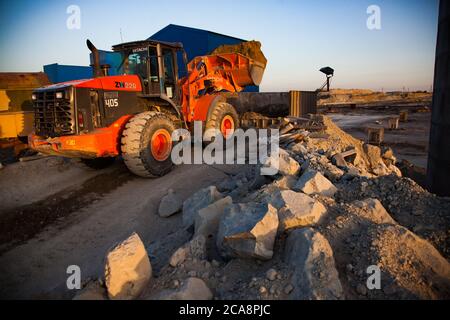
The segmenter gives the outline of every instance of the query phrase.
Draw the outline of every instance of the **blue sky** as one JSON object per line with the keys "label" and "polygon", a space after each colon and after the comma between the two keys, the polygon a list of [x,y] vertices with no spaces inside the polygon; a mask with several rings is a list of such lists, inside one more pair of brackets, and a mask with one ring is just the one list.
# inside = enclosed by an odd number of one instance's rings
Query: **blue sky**
{"label": "blue sky", "polygon": [[[8,1],[0,0],[0,71],[41,71],[44,64],[54,63],[80,65],[89,65],[89,52],[85,44],[86,38],[90,38],[99,49],[110,49],[111,45],[121,42],[120,30],[125,41],[144,39],[170,23],[205,29],[250,40],[260,40],[269,63],[261,86],[262,91],[277,91],[293,89],[306,90],[314,89],[322,84],[324,77],[318,70],[327,64],[335,69],[333,87],[396,90],[405,87],[411,90],[428,89],[432,85],[436,39],[438,7],[438,0],[370,0],[328,0],[290,1],[286,0],[214,1],[177,0],[165,1],[102,0],[92,1]],[[66,29],[67,7],[73,3],[81,8],[81,27],[78,31]],[[381,30],[369,30],[366,25],[368,5],[377,4],[381,10]]]}

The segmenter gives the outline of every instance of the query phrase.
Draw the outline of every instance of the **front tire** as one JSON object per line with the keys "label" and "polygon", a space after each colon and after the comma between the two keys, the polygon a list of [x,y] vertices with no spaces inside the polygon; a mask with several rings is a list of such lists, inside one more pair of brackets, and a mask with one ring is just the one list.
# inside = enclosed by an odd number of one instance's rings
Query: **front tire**
{"label": "front tire", "polygon": [[211,111],[206,123],[205,130],[214,129],[220,131],[224,138],[227,138],[233,134],[235,130],[239,127],[239,120],[238,115],[235,109],[231,104],[225,102],[221,102],[216,104]]}
{"label": "front tire", "polygon": [[122,156],[126,165],[130,171],[139,176],[147,178],[158,177],[168,173],[172,168],[173,164],[171,158],[172,145],[171,134],[175,129],[175,125],[168,115],[160,112],[152,111],[148,111],[136,115],[127,123],[121,139],[122,147]]}

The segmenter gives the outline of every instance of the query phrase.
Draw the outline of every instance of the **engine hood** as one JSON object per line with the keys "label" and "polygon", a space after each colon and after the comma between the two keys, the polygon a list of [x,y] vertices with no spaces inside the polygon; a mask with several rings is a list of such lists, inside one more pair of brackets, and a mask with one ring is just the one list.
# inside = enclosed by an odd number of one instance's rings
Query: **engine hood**
{"label": "engine hood", "polygon": [[49,85],[36,89],[35,91],[42,91],[64,89],[68,87],[83,88],[101,89],[105,90],[124,91],[142,91],[142,87],[140,78],[135,75],[121,75],[119,76],[110,76],[88,79],[74,80],[55,84]]}

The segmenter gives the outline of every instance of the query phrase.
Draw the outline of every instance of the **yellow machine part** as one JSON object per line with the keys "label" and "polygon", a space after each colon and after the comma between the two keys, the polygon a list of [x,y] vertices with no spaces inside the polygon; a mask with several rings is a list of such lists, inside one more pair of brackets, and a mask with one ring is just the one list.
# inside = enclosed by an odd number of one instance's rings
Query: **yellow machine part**
{"label": "yellow machine part", "polygon": [[25,137],[33,131],[34,117],[34,113],[31,111],[18,111],[16,112],[0,112],[0,139],[9,138]]}

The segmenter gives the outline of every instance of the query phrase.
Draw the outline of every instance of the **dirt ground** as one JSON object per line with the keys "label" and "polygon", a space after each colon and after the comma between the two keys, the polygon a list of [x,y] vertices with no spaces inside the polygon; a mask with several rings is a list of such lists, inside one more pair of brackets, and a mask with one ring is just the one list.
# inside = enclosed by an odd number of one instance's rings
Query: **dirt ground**
{"label": "dirt ground", "polygon": [[365,108],[358,108],[354,109],[346,108],[340,108],[332,113],[325,113],[342,129],[355,137],[364,141],[367,140],[367,136],[366,127],[371,126],[381,125],[385,127],[384,140],[382,144],[391,147],[399,161],[405,159],[417,166],[426,169],[428,151],[429,133],[431,117],[431,112],[417,112],[417,108],[410,108],[407,122],[399,122],[399,130],[387,130],[387,118],[393,115],[398,115],[400,109],[396,108],[389,110],[385,110]]}
{"label": "dirt ground", "polygon": [[[120,159],[108,169],[95,171],[74,160],[52,157],[32,161],[7,164],[0,172],[0,298],[45,299],[71,299],[77,292],[66,289],[67,266],[78,265],[81,269],[82,282],[103,278],[106,253],[134,232],[138,233],[144,244],[150,257],[154,278],[147,289],[150,297],[161,289],[176,288],[192,274],[203,279],[214,292],[214,299],[279,299],[292,298],[292,272],[284,261],[285,233],[275,240],[273,259],[266,261],[247,259],[222,260],[214,255],[206,259],[191,258],[175,269],[168,265],[171,255],[192,238],[193,229],[183,227],[183,215],[179,213],[163,219],[158,214],[158,207],[163,196],[172,188],[183,201],[202,188],[212,185],[233,184],[223,195],[230,195],[236,203],[257,202],[279,189],[290,189],[284,178],[278,176],[252,189],[254,174],[252,166],[184,165],[176,167],[166,176],[156,179],[143,179],[130,174]],[[411,299],[448,298],[450,285],[448,213],[450,201],[428,193],[410,179],[397,176],[398,169],[385,159],[364,151],[363,143],[344,133],[324,116],[325,132],[312,134],[303,142],[286,146],[298,164],[321,172],[331,180],[339,190],[334,197],[314,196],[315,200],[323,203],[329,212],[328,218],[316,228],[329,241],[334,253],[345,297],[349,299]],[[394,149],[395,157],[408,159],[418,165],[426,163],[429,113],[410,113],[408,122],[400,124],[400,130],[393,132],[386,131],[386,144]],[[389,115],[386,111],[361,109],[329,114],[341,128],[364,140],[365,134],[361,127],[381,123]],[[389,286],[377,293],[368,292],[359,284],[364,283],[364,268],[368,265],[380,265],[383,271],[383,279],[389,280]],[[344,171],[334,166],[328,156],[356,146],[359,155]],[[357,202],[378,198],[383,209],[378,212],[379,218],[369,216],[374,213]],[[268,279],[267,273],[271,267],[277,271],[276,281]],[[437,269],[439,277],[444,275],[445,281],[434,276]],[[438,262],[428,267],[428,261]]]}
{"label": "dirt ground", "polygon": [[63,160],[51,157],[24,163],[19,162],[5,166],[0,172],[0,183],[2,190],[0,205],[0,298],[16,298],[34,299],[53,298],[71,298],[74,294],[66,289],[66,270],[69,265],[79,265],[82,271],[82,281],[92,278],[97,278],[103,274],[104,256],[113,245],[127,237],[134,231],[138,232],[146,246],[150,249],[153,267],[157,270],[159,265],[165,264],[171,253],[186,240],[181,227],[181,214],[168,218],[160,218],[157,212],[160,200],[170,187],[174,189],[184,200],[198,189],[222,181],[228,174],[242,170],[242,166],[225,166],[185,165],[175,168],[170,174],[158,179],[142,179],[134,176],[126,170],[124,164],[119,161],[112,167],[98,171],[93,171],[72,160]]}

